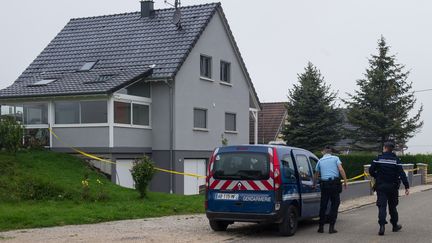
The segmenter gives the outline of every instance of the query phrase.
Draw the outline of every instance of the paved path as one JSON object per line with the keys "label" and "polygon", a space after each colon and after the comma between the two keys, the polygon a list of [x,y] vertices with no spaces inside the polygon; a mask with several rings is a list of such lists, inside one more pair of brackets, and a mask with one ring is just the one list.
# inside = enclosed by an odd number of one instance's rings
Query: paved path
{"label": "paved path", "polygon": [[0,243],[5,242],[100,242],[218,242],[345,242],[390,242],[394,243],[401,242],[413,242],[417,243],[432,242],[432,185],[417,186],[412,189],[413,194],[407,197],[401,197],[399,207],[401,224],[405,225],[401,233],[393,233],[389,229],[385,237],[377,236],[377,208],[373,203],[376,196],[369,196],[345,202],[341,206],[341,211],[337,225],[338,233],[334,235],[316,233],[317,225],[316,221],[302,222],[296,235],[292,237],[280,237],[274,226],[265,226],[254,224],[237,223],[229,227],[227,232],[213,232],[210,228],[205,215],[174,216],[150,219],[130,220],[118,221],[89,225],[79,225],[0,232]]}

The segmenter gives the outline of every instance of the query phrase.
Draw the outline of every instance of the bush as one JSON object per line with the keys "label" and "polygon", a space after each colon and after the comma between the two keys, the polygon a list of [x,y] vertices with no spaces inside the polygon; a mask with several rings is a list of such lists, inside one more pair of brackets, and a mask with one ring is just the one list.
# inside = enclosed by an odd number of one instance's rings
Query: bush
{"label": "bush", "polygon": [[69,199],[73,196],[67,193],[66,193],[64,189],[52,183],[45,179],[32,177],[22,177],[18,182],[18,186],[17,191],[19,200],[58,200]]}
{"label": "bush", "polygon": [[[343,163],[344,168],[349,178],[362,174],[364,170],[364,165],[370,164],[376,157],[376,155],[370,154],[354,154],[350,155],[338,155]],[[428,170],[430,174],[432,171],[432,155],[420,154],[416,155],[405,155],[399,156],[400,160],[404,163],[410,163],[415,164],[420,163],[424,163],[428,164]]]}
{"label": "bush", "polygon": [[18,122],[15,118],[7,116],[5,116],[0,118],[0,149],[6,149],[7,152],[14,154],[18,151],[18,149],[22,147],[23,132],[24,130],[23,126]]}
{"label": "bush", "polygon": [[132,169],[130,170],[134,181],[136,190],[140,193],[140,197],[142,198],[146,197],[147,189],[149,184],[155,173],[154,163],[153,162],[149,157],[145,156],[143,158],[135,160]]}

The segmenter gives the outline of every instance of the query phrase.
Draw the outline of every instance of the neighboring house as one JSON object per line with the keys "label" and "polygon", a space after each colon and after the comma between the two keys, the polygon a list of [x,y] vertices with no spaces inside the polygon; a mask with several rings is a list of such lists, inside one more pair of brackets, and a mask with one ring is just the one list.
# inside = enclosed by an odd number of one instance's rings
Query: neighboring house
{"label": "neighboring house", "polygon": [[[270,103],[261,103],[261,110],[258,115],[258,136],[257,136],[259,144],[267,144],[270,142],[282,142],[283,140],[282,130],[287,118],[286,102],[274,102]],[[254,137],[255,139],[254,122],[253,118],[251,115],[250,124],[250,143],[253,144],[255,143]]]}
{"label": "neighboring house", "polygon": [[[73,153],[69,145],[117,162],[117,166],[92,161],[94,165],[112,176],[112,180],[124,186],[133,187],[133,182],[129,171],[133,160],[145,154],[151,156],[158,167],[185,172],[205,175],[207,161],[216,146],[220,146],[222,136],[227,139],[229,144],[246,144],[249,140],[249,113],[257,114],[260,109],[259,101],[246,68],[224,14],[219,3],[155,10],[151,1],[141,1],[141,12],[72,19],[12,85],[0,91],[1,114],[13,116],[24,123],[26,130],[26,140],[35,139],[52,150]],[[158,172],[152,181],[151,190],[184,194],[196,194],[200,185],[204,184],[204,180]],[[49,126],[63,140],[64,144],[54,138],[48,131]]]}

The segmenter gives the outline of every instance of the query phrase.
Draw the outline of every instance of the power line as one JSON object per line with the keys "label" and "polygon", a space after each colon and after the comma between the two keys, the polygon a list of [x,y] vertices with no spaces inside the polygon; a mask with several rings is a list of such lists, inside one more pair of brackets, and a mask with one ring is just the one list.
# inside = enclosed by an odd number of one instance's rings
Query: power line
{"label": "power line", "polygon": [[432,89],[425,89],[423,90],[419,90],[412,92],[414,93],[425,92],[432,91]]}

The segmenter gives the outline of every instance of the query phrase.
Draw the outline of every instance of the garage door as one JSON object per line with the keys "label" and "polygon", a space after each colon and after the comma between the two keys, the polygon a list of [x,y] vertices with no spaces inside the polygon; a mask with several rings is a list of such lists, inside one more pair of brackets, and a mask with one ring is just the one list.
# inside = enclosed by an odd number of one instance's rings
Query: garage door
{"label": "garage door", "polygon": [[116,162],[116,169],[117,173],[116,176],[116,180],[117,184],[123,187],[131,188],[135,188],[134,183],[130,170],[132,168],[134,159],[118,159]]}
{"label": "garage door", "polygon": [[[206,175],[206,159],[185,159],[184,162],[184,171],[185,173],[189,173],[201,175]],[[184,179],[184,194],[187,195],[192,195],[199,194],[199,186],[204,185],[205,183],[205,178],[198,178],[189,176],[185,176]]]}

